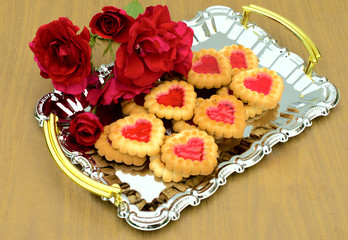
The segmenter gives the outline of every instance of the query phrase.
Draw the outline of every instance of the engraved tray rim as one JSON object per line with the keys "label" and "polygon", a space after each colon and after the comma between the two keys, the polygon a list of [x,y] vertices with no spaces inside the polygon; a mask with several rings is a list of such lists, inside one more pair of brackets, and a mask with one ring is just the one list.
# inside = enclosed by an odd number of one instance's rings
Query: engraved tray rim
{"label": "engraved tray rim", "polygon": [[[229,161],[223,162],[218,165],[218,170],[215,178],[211,179],[208,185],[201,189],[195,189],[189,188],[184,192],[176,194],[160,206],[154,211],[140,211],[136,205],[130,203],[128,197],[122,194],[122,202],[118,208],[117,213],[120,218],[124,218],[133,227],[140,230],[156,230],[161,228],[168,224],[171,220],[177,220],[180,216],[180,212],[189,205],[196,206],[200,204],[201,200],[209,197],[221,186],[226,184],[228,176],[235,172],[240,173],[244,172],[244,169],[252,166],[258,163],[263,157],[271,152],[273,146],[279,142],[286,142],[291,137],[298,135],[307,127],[311,126],[311,120],[319,116],[327,116],[330,109],[336,106],[339,100],[339,93],[336,87],[328,81],[326,77],[320,77],[313,72],[312,80],[323,89],[325,100],[302,110],[288,123],[284,126],[278,128],[264,135],[260,140],[253,143],[248,150],[240,155],[233,156]],[[232,10],[231,8],[222,6],[212,6],[203,11],[198,12],[193,19],[186,21],[187,25],[193,28],[200,27],[215,16],[224,16],[237,22],[241,19],[241,14]],[[67,150],[62,146],[63,151],[73,164],[78,164],[82,166],[82,172],[93,179],[106,184],[101,171],[78,152],[71,152]],[[306,65],[300,57],[284,48],[280,48],[275,40],[255,24],[249,23],[248,28],[252,27],[259,35],[261,41],[265,40],[270,42],[279,49],[281,53],[286,53],[297,61],[301,65]],[[40,100],[46,96],[58,92],[51,92],[43,96],[39,101],[36,106],[35,116],[40,126],[48,118],[38,111]],[[112,65],[103,65],[99,68],[107,74],[107,68]],[[113,198],[108,199],[102,198],[104,200],[114,202]],[[208,30],[208,35],[217,29]],[[199,41],[194,37],[194,43]]]}

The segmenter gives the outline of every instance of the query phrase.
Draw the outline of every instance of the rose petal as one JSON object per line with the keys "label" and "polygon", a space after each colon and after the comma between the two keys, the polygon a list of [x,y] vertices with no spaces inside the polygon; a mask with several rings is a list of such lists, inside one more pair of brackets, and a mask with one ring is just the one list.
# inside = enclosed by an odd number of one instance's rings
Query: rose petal
{"label": "rose petal", "polygon": [[136,54],[130,54],[126,60],[126,65],[124,73],[125,76],[132,79],[140,77],[144,72],[144,67],[143,63],[140,59]]}
{"label": "rose petal", "polygon": [[62,83],[53,81],[53,79],[52,78],[52,83],[55,89],[56,89],[62,92],[75,95],[78,94],[82,93],[85,90],[87,86],[87,79],[85,76],[81,82],[72,84],[67,86],[64,82]]}
{"label": "rose petal", "polygon": [[145,87],[150,85],[157,81],[161,76],[164,73],[162,72],[154,72],[147,70],[148,71],[144,71],[144,75],[143,73],[139,78],[133,79],[133,83],[137,86],[141,87]]}
{"label": "rose petal", "polygon": [[168,53],[160,55],[156,54],[148,54],[144,60],[146,64],[150,71],[155,72],[162,72],[160,71],[166,72],[172,70],[173,68],[172,59],[171,61],[170,53]]}

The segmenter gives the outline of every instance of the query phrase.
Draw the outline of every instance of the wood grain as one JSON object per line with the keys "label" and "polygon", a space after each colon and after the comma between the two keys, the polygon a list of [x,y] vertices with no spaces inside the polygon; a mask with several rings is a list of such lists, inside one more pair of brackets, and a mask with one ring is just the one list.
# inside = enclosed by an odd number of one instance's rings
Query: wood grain
{"label": "wood grain", "polygon": [[[305,31],[314,41],[323,56],[315,70],[319,75],[325,75],[337,86],[341,94],[340,104],[330,112],[329,116],[315,119],[312,126],[296,137],[283,144],[275,145],[272,153],[256,166],[247,170],[242,174],[233,174],[225,186],[221,188],[210,198],[204,201],[197,207],[189,207],[182,212],[180,219],[155,232],[142,232],[134,229],[116,215],[116,209],[109,203],[103,201],[74,184],[57,168],[46,147],[41,129],[32,115],[37,100],[52,89],[50,81],[41,78],[28,44],[34,37],[38,27],[62,16],[67,16],[77,25],[81,27],[88,24],[92,16],[106,5],[122,6],[131,1],[107,0],[86,1],[78,0],[43,1],[3,0],[1,4],[0,25],[1,32],[0,57],[2,69],[0,73],[1,108],[0,121],[0,152],[2,157],[0,163],[0,239],[202,239],[308,239],[348,239],[348,163],[347,150],[348,86],[347,75],[348,57],[348,2],[337,0],[326,1],[322,0],[305,1],[301,0],[284,1],[256,0],[252,3],[268,8],[291,20]],[[186,1],[182,0],[152,1],[138,0],[143,5],[167,4],[173,20],[190,19],[199,11],[213,5],[226,5],[240,12],[242,7],[251,1],[205,0]],[[260,16],[252,15],[251,19],[279,40],[279,44],[307,58],[305,50],[293,35],[275,23]]]}

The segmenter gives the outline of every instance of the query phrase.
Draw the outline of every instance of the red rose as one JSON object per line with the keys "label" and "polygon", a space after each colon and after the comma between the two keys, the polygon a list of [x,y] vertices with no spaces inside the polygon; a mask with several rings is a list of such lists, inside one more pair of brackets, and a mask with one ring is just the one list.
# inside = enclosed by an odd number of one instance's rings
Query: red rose
{"label": "red rose", "polygon": [[163,73],[174,71],[186,76],[192,65],[192,53],[191,49],[193,38],[193,31],[184,22],[173,22],[171,20],[167,6],[158,6],[154,7],[148,7],[144,14],[138,16],[135,23],[132,26],[129,33],[129,39],[127,43],[122,43],[116,53],[115,69],[118,81],[128,86],[133,85],[140,87],[145,87],[149,86],[159,79]]}
{"label": "red rose", "polygon": [[89,45],[90,35],[89,31],[85,26],[80,34],[76,34],[80,27],[74,26],[69,19],[62,17],[46,25],[43,25],[39,28],[33,41],[29,43],[30,48],[34,54],[34,58],[40,68],[42,77],[47,78],[51,78],[53,84],[56,89],[62,92],[72,94],[79,94],[87,87],[87,77],[91,71],[91,65],[90,61],[91,55],[91,50]]}
{"label": "red rose", "polygon": [[107,6],[102,9],[103,13],[97,13],[91,20],[89,25],[93,34],[96,34],[106,39],[112,39],[116,42],[123,43],[128,40],[128,34],[130,28],[134,22],[134,18],[128,15],[127,15],[126,11],[117,8],[112,6]]}
{"label": "red rose", "polygon": [[87,113],[82,113],[77,115],[71,122],[69,128],[69,130],[72,135],[76,140],[78,143],[84,146],[92,146],[97,140],[100,136],[103,130],[103,126],[99,121],[97,115],[96,117],[93,113],[85,112]]}

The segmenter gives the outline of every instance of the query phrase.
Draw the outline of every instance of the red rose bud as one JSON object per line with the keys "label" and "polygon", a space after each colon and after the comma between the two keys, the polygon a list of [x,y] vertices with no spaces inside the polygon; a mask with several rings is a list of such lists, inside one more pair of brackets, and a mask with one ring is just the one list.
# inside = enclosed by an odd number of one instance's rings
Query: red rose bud
{"label": "red rose bud", "polygon": [[130,27],[134,24],[134,18],[128,15],[123,9],[119,9],[115,7],[111,6],[107,6],[102,9],[103,13],[96,13],[91,20],[89,25],[93,34],[96,34],[103,38],[108,39],[112,39],[116,42],[123,43],[128,41],[128,36]]}
{"label": "red rose bud", "polygon": [[90,34],[87,28],[85,27],[80,34],[76,34],[80,27],[75,26],[69,19],[62,17],[46,25],[43,25],[39,28],[33,41],[29,43],[30,48],[34,54],[34,58],[38,65],[41,71],[41,76],[45,78],[51,78],[54,86],[59,91],[70,94],[80,94],[87,87],[87,77],[91,71],[91,65],[90,61],[91,55],[91,50],[89,44]]}
{"label": "red rose bud", "polygon": [[100,136],[103,130],[103,126],[99,121],[98,117],[96,116],[92,113],[86,112],[87,113],[82,113],[77,115],[71,122],[69,128],[69,130],[71,134],[76,140],[76,142],[84,146],[90,146],[94,145],[94,144]]}
{"label": "red rose bud", "polygon": [[151,85],[161,77],[163,73],[170,72],[176,72],[186,76],[192,65],[192,53],[191,49],[193,38],[193,31],[184,22],[175,22],[171,20],[167,6],[158,6],[152,7],[148,7],[144,14],[138,16],[137,20],[130,29],[128,42],[121,45],[116,53],[115,70],[118,81],[128,86],[132,85],[141,88],[147,87]]}

